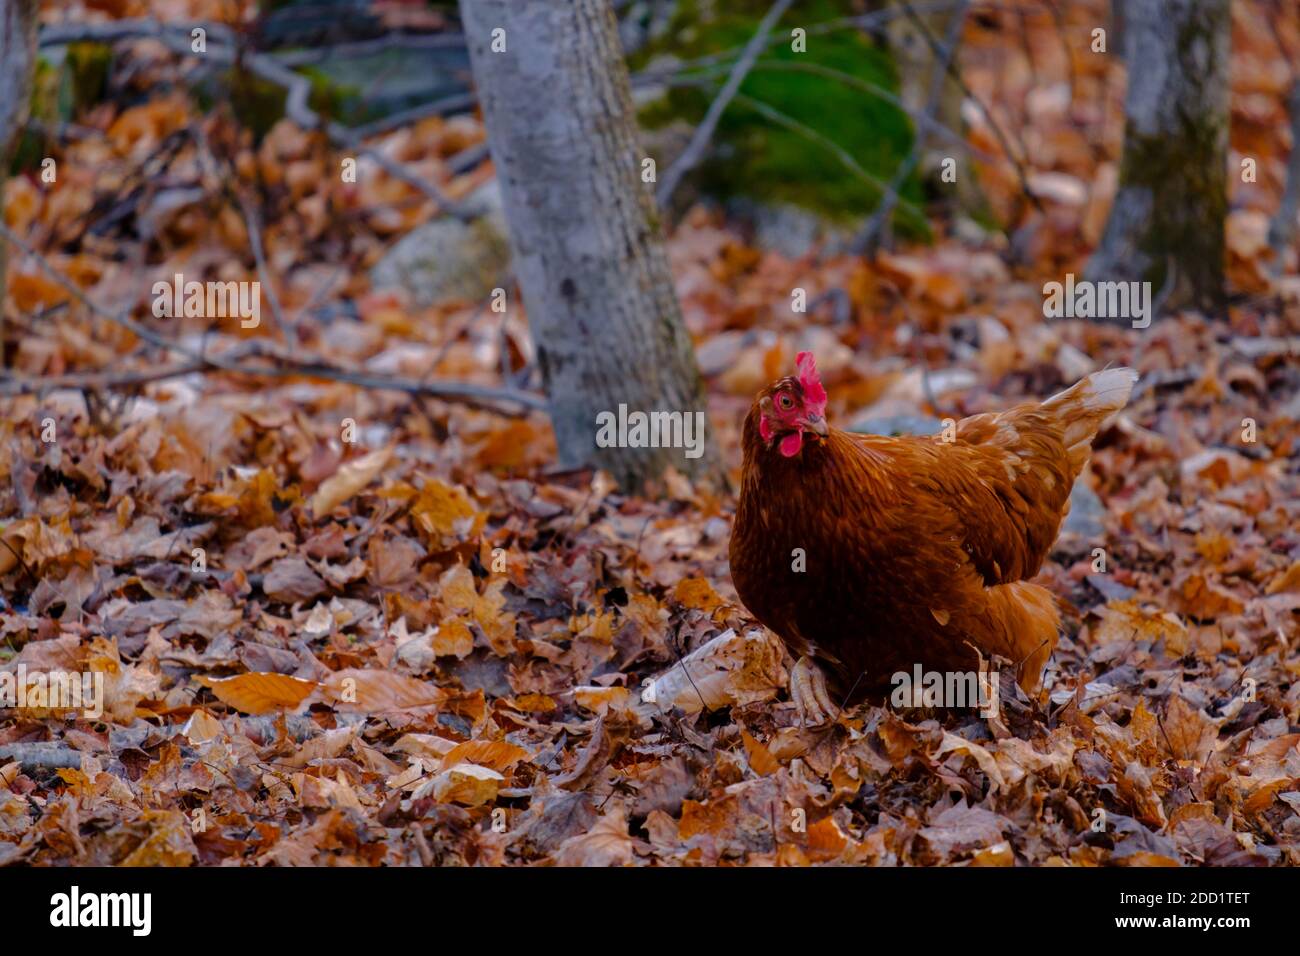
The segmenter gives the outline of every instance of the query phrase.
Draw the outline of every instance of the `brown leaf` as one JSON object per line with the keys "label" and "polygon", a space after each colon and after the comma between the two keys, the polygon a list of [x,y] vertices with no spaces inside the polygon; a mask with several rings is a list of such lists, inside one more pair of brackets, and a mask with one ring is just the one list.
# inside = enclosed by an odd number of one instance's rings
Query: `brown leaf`
{"label": "brown leaf", "polygon": [[554,855],[555,861],[559,866],[630,866],[634,861],[633,853],[634,843],[628,832],[627,822],[621,805],[614,805],[586,832],[567,839]]}
{"label": "brown leaf", "polygon": [[336,473],[322,483],[310,500],[309,506],[313,514],[319,517],[327,515],[336,507],[347,501],[367,487],[386,467],[392,456],[392,447],[385,447],[343,464]]}
{"label": "brown leaf", "polygon": [[969,851],[991,847],[1001,841],[1006,821],[1000,816],[980,807],[968,806],[964,803],[958,803],[934,815],[930,825],[920,831],[918,838],[928,850],[930,862],[939,862]]}
{"label": "brown leaf", "polygon": [[746,731],[742,730],[742,739],[750,766],[759,776],[766,776],[779,770],[781,765],[766,747]]}
{"label": "brown leaf", "polygon": [[316,573],[303,557],[291,556],[277,560],[271,567],[263,579],[263,591],[274,600],[287,604],[310,600],[326,591],[326,584]]}
{"label": "brown leaf", "polygon": [[335,709],[344,712],[381,713],[441,705],[447,698],[447,693],[435,685],[412,677],[385,670],[352,668],[334,672],[322,686],[322,690]]}
{"label": "brown leaf", "polygon": [[1216,723],[1186,701],[1181,695],[1174,694],[1170,696],[1162,727],[1171,752],[1174,758],[1203,764],[1214,748],[1218,735],[1218,727]]}

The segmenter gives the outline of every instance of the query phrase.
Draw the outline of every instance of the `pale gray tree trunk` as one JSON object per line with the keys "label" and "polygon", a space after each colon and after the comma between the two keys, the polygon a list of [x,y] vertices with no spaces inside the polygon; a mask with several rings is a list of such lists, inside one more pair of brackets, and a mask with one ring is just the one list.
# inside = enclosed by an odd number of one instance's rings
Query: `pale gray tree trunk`
{"label": "pale gray tree trunk", "polygon": [[1149,280],[1166,308],[1193,307],[1216,311],[1224,302],[1224,229],[1227,206],[1228,93],[1230,38],[1229,0],[1132,0],[1124,5],[1123,41],[1128,77],[1125,136],[1119,187],[1101,243],[1088,266],[1089,277],[1096,280]]}
{"label": "pale gray tree trunk", "polygon": [[461,0],[460,5],[476,84],[504,202],[514,262],[550,404],[562,464],[591,464],[608,469],[622,485],[633,488],[659,476],[669,464],[692,476],[714,479],[720,474],[710,434],[703,457],[689,460],[679,448],[601,448],[596,445],[597,414],[619,410],[706,412],[702,383],[674,291],[653,197],[653,185],[642,182],[642,160],[625,65],[610,0]]}
{"label": "pale gray tree trunk", "polygon": [[[23,134],[28,117],[36,52],[36,35],[38,0],[0,0],[0,221],[4,214],[4,191],[14,151]],[[0,366],[5,365],[4,346],[5,319],[4,310],[7,287],[7,243],[0,238]]]}
{"label": "pale gray tree trunk", "polygon": [[1274,274],[1281,274],[1286,265],[1286,259],[1295,236],[1297,212],[1300,207],[1300,79],[1293,86],[1288,102],[1291,142],[1286,171],[1283,195],[1278,209],[1270,224],[1269,243],[1274,255],[1272,266]]}
{"label": "pale gray tree trunk", "polygon": [[[939,60],[933,43],[944,41],[954,15],[965,16],[965,11],[955,8],[912,7],[913,17],[903,12],[912,0],[890,0],[890,6],[900,8],[897,15],[888,21],[885,30],[891,53],[898,71],[901,102],[915,117],[932,113],[932,118],[950,130],[964,134],[965,124],[962,114],[964,95],[961,85]],[[958,209],[967,214],[978,214],[988,208],[975,176],[972,163],[963,160],[955,189],[939,180],[943,159],[961,155],[954,152],[954,147],[928,131],[918,122],[915,135],[926,139],[919,166],[922,176],[940,184],[940,194],[954,193]],[[931,86],[937,79],[941,85],[936,96]]]}

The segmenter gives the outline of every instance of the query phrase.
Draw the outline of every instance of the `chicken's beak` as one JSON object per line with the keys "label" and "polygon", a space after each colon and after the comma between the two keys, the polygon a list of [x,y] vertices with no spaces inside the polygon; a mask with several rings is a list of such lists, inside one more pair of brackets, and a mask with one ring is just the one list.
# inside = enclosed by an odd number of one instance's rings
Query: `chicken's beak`
{"label": "chicken's beak", "polygon": [[811,415],[805,419],[804,424],[810,431],[822,437],[828,437],[828,426],[824,418],[819,415]]}

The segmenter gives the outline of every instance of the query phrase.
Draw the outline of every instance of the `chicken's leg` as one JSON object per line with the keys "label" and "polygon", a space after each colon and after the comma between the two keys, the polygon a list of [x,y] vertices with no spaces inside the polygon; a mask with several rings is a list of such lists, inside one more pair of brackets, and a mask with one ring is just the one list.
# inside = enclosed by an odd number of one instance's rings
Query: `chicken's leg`
{"label": "chicken's leg", "polygon": [[833,720],[839,710],[832,704],[828,693],[824,673],[808,656],[802,656],[791,671],[790,684],[791,699],[795,703],[804,726],[824,724]]}

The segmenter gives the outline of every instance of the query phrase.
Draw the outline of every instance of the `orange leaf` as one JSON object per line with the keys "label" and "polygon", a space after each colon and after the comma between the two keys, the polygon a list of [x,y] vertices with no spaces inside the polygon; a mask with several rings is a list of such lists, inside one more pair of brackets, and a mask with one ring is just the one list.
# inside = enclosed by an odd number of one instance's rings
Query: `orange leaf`
{"label": "orange leaf", "polygon": [[521,760],[529,756],[529,752],[522,748],[504,741],[486,741],[480,740],[461,743],[443,756],[442,769],[448,769],[459,763],[468,762],[500,771],[508,770]]}
{"label": "orange leaf", "polygon": [[315,682],[273,672],[251,672],[228,678],[198,678],[199,682],[210,688],[218,699],[242,712],[255,715],[265,714],[282,709],[296,709],[317,686]]}
{"label": "orange leaf", "polygon": [[780,769],[780,764],[764,744],[760,742],[746,731],[742,730],[742,739],[750,766],[759,776],[766,776]]}
{"label": "orange leaf", "polygon": [[685,578],[677,583],[674,593],[676,600],[685,607],[710,612],[726,602],[716,593],[709,581],[703,578]]}

